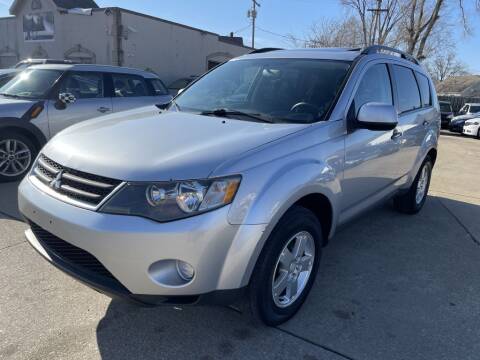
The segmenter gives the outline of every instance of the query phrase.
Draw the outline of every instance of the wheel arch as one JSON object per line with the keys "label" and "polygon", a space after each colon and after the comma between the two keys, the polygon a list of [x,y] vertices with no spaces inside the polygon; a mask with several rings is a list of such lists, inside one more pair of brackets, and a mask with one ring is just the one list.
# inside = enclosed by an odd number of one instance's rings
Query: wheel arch
{"label": "wheel arch", "polygon": [[38,151],[46,144],[47,140],[43,133],[37,128],[33,125],[29,123],[25,123],[18,119],[15,119],[15,121],[4,121],[2,118],[2,123],[0,126],[0,130],[3,132],[9,131],[16,132],[20,134],[29,138],[33,142],[36,147]]}

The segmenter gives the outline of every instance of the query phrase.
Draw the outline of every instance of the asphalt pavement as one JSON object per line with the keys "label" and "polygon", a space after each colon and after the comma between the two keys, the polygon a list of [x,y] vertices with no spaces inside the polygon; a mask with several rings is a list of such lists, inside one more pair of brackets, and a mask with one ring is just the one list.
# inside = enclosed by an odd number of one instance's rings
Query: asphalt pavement
{"label": "asphalt pavement", "polygon": [[325,250],[316,283],[305,305],[293,319],[278,328],[253,326],[244,315],[232,308],[208,307],[174,307],[142,308],[105,297],[73,280],[48,264],[25,242],[23,235],[26,225],[20,221],[16,203],[16,184],[0,184],[0,359],[260,359],[353,359],[357,360],[420,359],[479,359],[480,349],[480,190],[480,140],[454,136],[442,136],[437,164],[434,170],[429,199],[421,213],[415,216],[397,214],[388,203],[372,210],[340,230]]}

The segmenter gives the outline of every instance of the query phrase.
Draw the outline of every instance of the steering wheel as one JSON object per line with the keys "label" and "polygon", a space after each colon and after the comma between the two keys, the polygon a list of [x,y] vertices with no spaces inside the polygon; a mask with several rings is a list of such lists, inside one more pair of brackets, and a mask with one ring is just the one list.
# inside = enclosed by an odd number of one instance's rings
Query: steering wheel
{"label": "steering wheel", "polygon": [[316,116],[319,113],[320,109],[316,105],[306,102],[300,102],[296,104],[291,107],[290,112],[299,113],[310,113]]}

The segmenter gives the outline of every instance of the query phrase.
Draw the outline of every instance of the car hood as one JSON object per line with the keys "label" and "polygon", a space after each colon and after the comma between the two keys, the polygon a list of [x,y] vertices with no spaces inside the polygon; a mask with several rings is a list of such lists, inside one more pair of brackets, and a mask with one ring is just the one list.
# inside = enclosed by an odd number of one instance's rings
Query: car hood
{"label": "car hood", "polygon": [[43,151],[46,156],[67,167],[94,174],[127,181],[159,181],[201,178],[206,178],[223,162],[261,145],[275,140],[308,126],[303,124],[271,124],[197,115],[179,112],[165,112],[160,114],[148,107],[112,115],[84,122],[71,127],[58,134],[47,144]]}
{"label": "car hood", "polygon": [[453,118],[452,121],[463,121],[468,120],[474,118],[478,116],[478,114],[467,114],[465,115],[460,115]]}
{"label": "car hood", "polygon": [[21,118],[32,106],[36,102],[35,100],[17,99],[6,97],[0,96],[0,118]]}

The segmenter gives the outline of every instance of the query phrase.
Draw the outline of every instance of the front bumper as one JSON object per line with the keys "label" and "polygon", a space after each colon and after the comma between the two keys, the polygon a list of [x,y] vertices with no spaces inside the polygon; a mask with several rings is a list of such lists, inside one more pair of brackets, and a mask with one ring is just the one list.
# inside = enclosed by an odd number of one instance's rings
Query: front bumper
{"label": "front bumper", "polygon": [[462,133],[464,124],[462,123],[456,124],[458,123],[450,123],[449,128],[450,131],[453,132]]}
{"label": "front bumper", "polygon": [[471,136],[477,136],[479,131],[479,126],[477,125],[465,125],[463,128],[463,134]]}
{"label": "front bumper", "polygon": [[[186,219],[167,223],[159,223],[138,217],[106,214],[84,209],[65,203],[46,194],[37,188],[26,177],[19,187],[19,208],[24,217],[32,224],[32,228],[26,231],[26,236],[31,245],[47,260],[70,275],[101,292],[111,295],[125,297],[145,303],[199,303],[206,299],[210,302],[225,303],[232,297],[237,296],[237,290],[248,285],[248,269],[250,260],[265,229],[265,225],[230,225],[227,220],[228,207]],[[167,286],[158,282],[149,267],[160,260],[177,259],[190,263],[195,269],[195,276],[191,282],[180,286]],[[74,264],[51,249],[50,242],[42,240],[39,235],[40,230],[56,239],[93,256],[111,275],[111,279],[99,278],[83,268],[84,258]]]}

